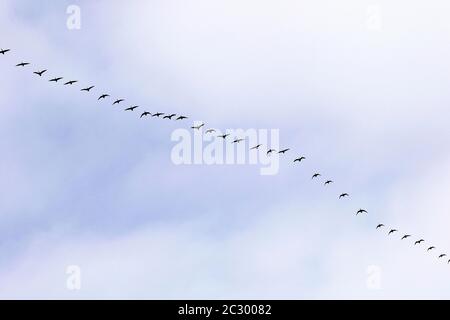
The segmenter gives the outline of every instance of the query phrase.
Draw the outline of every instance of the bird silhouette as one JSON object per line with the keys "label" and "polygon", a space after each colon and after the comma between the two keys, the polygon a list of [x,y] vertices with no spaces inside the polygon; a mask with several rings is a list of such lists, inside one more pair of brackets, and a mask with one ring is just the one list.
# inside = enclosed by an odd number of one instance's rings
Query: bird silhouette
{"label": "bird silhouette", "polygon": [[0,52],[0,54],[5,55],[5,53],[9,52],[11,50],[9,49],[1,49]]}
{"label": "bird silhouette", "polygon": [[225,139],[231,134],[225,134],[223,135],[222,135],[217,136],[223,139]]}
{"label": "bird silhouette", "polygon": [[446,254],[440,254],[438,258],[441,258],[447,256]]}
{"label": "bird silhouette", "polygon": [[269,155],[274,152],[276,152],[276,150],[274,149],[269,149],[266,154]]}
{"label": "bird silhouette", "polygon": [[408,235],[404,235],[401,239],[401,240],[406,239],[409,237],[411,237],[411,235],[407,234]]}
{"label": "bird silhouette", "polygon": [[384,227],[384,224],[378,224],[376,228],[377,229],[382,228],[380,227]]}
{"label": "bird silhouette", "polygon": [[206,134],[213,133],[217,132],[216,131],[215,129],[209,129],[205,131]]}
{"label": "bird silhouette", "polygon": [[35,74],[39,76],[41,76],[47,71],[45,68],[45,70],[33,72]]}
{"label": "bird silhouette", "polygon": [[72,85],[78,82],[77,80],[73,80],[69,81],[63,84],[66,85]]}
{"label": "bird silhouette", "polygon": [[294,164],[296,162],[300,162],[306,159],[303,155],[302,157],[297,158],[294,160]]}
{"label": "bird silhouette", "polygon": [[55,83],[63,79],[63,77],[58,77],[56,78],[50,79],[49,82],[55,82]]}
{"label": "bird silhouette", "polygon": [[312,179],[314,179],[319,177],[322,175],[319,173],[315,173],[314,175],[313,173]]}
{"label": "bird silhouette", "polygon": [[421,244],[421,242],[422,242],[426,241],[423,239],[419,239],[421,240],[415,241],[414,245]]}
{"label": "bird silhouette", "polygon": [[236,139],[231,143],[239,143],[245,140],[241,138],[237,139]]}
{"label": "bird silhouette", "polygon": [[393,233],[399,231],[396,229],[391,229],[388,234],[389,235]]}
{"label": "bird silhouette", "polygon": [[426,250],[429,251],[435,249],[435,247],[433,246],[430,247]]}
{"label": "bird silhouette", "polygon": [[188,119],[188,117],[184,116],[178,116],[180,117],[176,118],[176,120],[181,120]]}
{"label": "bird silhouette", "polygon": [[108,94],[102,94],[98,99],[98,100],[105,99],[106,98],[111,96]]}
{"label": "bird silhouette", "polygon": [[133,107],[126,108],[125,111],[133,111],[137,108],[139,107],[137,106],[131,106]]}
{"label": "bird silhouette", "polygon": [[176,116],[176,114],[169,114],[171,115],[167,115],[163,117],[163,119],[167,119],[172,120],[172,118]]}
{"label": "bird silhouette", "polygon": [[30,64],[31,63],[23,62],[22,62],[18,64],[17,63],[16,67],[24,67]]}
{"label": "bird silhouette", "polygon": [[328,180],[323,184],[325,185],[329,185],[330,184],[334,182],[332,180]]}
{"label": "bird silhouette", "polygon": [[348,193],[344,193],[340,195],[339,198],[340,199],[345,197],[349,197],[349,194]]}
{"label": "bird silhouette", "polygon": [[359,209],[356,214],[357,215],[363,213],[369,213],[364,209]]}
{"label": "bird silhouette", "polygon": [[92,86],[85,88],[81,89],[81,91],[91,92],[89,91],[95,87],[96,86]]}
{"label": "bird silhouette", "polygon": [[152,117],[158,117],[158,118],[163,115],[164,115],[164,113],[158,112],[154,114],[153,113]]}
{"label": "bird silhouette", "polygon": [[291,149],[288,148],[286,149],[281,150],[277,153],[281,154],[284,154]]}
{"label": "bird silhouette", "polygon": [[258,150],[262,145],[263,144],[259,144],[255,146],[251,148],[249,149],[251,150]]}
{"label": "bird silhouette", "polygon": [[203,123],[197,126],[193,126],[190,128],[196,130],[194,129],[199,130],[204,126],[206,125]]}
{"label": "bird silhouette", "polygon": [[112,105],[119,104],[125,100],[123,99],[118,99],[114,101]]}
{"label": "bird silhouette", "polygon": [[142,113],[140,117],[140,118],[145,117],[151,115],[151,113],[146,111]]}

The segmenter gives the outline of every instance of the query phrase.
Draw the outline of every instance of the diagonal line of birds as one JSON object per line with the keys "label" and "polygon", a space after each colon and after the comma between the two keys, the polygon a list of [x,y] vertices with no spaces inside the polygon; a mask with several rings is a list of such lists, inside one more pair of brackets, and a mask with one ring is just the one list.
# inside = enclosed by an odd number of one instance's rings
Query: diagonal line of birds
{"label": "diagonal line of birds", "polygon": [[[189,119],[189,117],[184,115],[178,115],[174,113],[168,113],[158,112],[152,113],[144,109],[143,111],[138,113],[140,119],[148,117],[177,121]],[[72,86],[78,83],[78,80],[61,81],[65,78],[59,76],[48,79],[50,80],[47,81],[57,83],[60,81],[65,86]],[[393,228],[387,228],[383,223],[379,223],[375,228],[377,230],[387,230],[386,234],[389,238],[400,231]],[[238,144],[245,139],[237,137],[233,138],[228,134],[224,134],[222,135],[217,135],[216,138],[220,138],[224,140],[229,139],[230,143],[234,144]],[[285,148],[278,150],[268,148],[265,152],[267,156],[274,154],[284,155],[292,149],[288,148]],[[101,100],[111,99],[111,95],[106,93],[100,93],[97,99],[100,103]],[[293,159],[293,164],[299,164],[308,159],[304,156],[300,156]],[[32,65],[30,64],[32,63],[23,61],[14,65],[18,68],[25,68]],[[47,69],[33,71],[32,73],[41,78],[47,73]],[[80,92],[90,93],[95,88],[94,84],[87,87],[82,87]],[[123,98],[112,100],[112,106],[118,106],[127,100]],[[141,107],[137,105],[133,105],[124,109],[127,112],[133,112]],[[369,214],[367,210],[360,208],[355,213],[356,216]],[[346,192],[339,194],[338,199],[340,200],[351,197],[349,193]],[[250,147],[250,151],[258,151],[263,147],[262,143],[257,145]],[[204,123],[190,127],[194,130],[200,130],[207,125]],[[318,180],[322,176],[320,172],[316,172],[312,175],[311,180]],[[431,252],[438,249],[435,246],[431,245],[426,247],[426,252]],[[406,241],[413,236],[409,234],[405,234],[399,239],[402,241]],[[425,240],[420,238],[420,239],[414,241],[413,246],[420,246]],[[325,187],[326,187],[334,183],[334,180],[326,179],[323,183]],[[11,49],[0,49],[0,55],[4,55],[11,52]],[[212,128],[205,130],[205,134],[215,134],[216,130]],[[445,257],[447,257],[447,253],[441,253],[436,257],[440,260]],[[450,265],[450,259],[446,261]]]}

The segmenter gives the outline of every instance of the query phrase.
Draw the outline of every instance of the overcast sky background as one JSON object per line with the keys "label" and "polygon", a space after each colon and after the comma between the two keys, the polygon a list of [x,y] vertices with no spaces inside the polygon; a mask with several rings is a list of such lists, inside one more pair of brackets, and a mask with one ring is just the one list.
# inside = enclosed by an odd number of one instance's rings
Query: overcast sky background
{"label": "overcast sky background", "polygon": [[[314,298],[450,298],[450,265],[437,259],[438,253],[450,253],[450,125],[450,41],[450,3],[444,0],[414,1],[318,0],[314,1],[208,0],[174,1],[49,1],[1,0],[0,5],[0,47],[14,50],[0,59],[0,178],[0,298],[179,298]],[[280,144],[292,148],[276,176],[261,176],[257,166],[175,166],[171,160],[171,134],[182,123],[138,118],[107,102],[97,103],[99,93],[127,99],[126,106],[137,103],[152,112],[172,112],[190,115],[187,127],[196,119],[223,130],[237,128],[280,129]],[[81,290],[67,290],[66,267],[77,264],[82,271]],[[68,30],[66,8],[77,4],[81,10],[81,30]],[[69,88],[47,82],[51,75],[80,80],[80,84]],[[336,182],[328,188],[310,179],[316,169]],[[370,265],[380,269],[380,289],[368,286]],[[378,222],[399,230],[398,235],[387,237],[387,230],[374,230]],[[290,163],[296,155],[307,155],[305,164],[294,166]],[[80,93],[79,88],[96,84],[93,94]],[[13,66],[23,60],[34,64],[22,70]],[[370,215],[355,217],[355,210],[366,207]],[[49,70],[42,80],[31,72],[39,69]],[[337,201],[340,192],[350,192],[352,199]],[[374,13],[379,10],[380,28],[373,27]],[[413,247],[413,240],[426,238],[424,245]],[[404,233],[413,234],[412,240],[399,240]],[[425,252],[430,245],[438,247],[435,252]]]}

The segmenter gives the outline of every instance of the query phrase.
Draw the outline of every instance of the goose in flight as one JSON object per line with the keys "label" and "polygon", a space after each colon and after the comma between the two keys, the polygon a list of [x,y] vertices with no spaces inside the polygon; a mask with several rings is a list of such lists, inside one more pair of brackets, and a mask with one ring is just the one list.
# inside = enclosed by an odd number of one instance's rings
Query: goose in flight
{"label": "goose in flight", "polygon": [[426,250],[429,251],[435,249],[435,247],[433,246],[430,247]]}
{"label": "goose in flight", "polygon": [[119,104],[124,101],[126,100],[122,99],[116,99],[118,100],[114,101],[112,105]]}
{"label": "goose in flight", "polygon": [[300,162],[304,160],[305,160],[307,159],[303,156],[298,158],[297,157],[294,161],[294,164],[296,162]]}
{"label": "goose in flight", "polygon": [[77,80],[73,80],[69,81],[63,84],[66,85],[72,85],[78,82]]}
{"label": "goose in flight", "polygon": [[441,258],[447,256],[446,254],[440,254],[438,258]]}
{"label": "goose in flight", "polygon": [[401,240],[406,239],[409,237],[411,237],[411,235],[407,234],[405,235],[401,238]]}
{"label": "goose in flight", "polygon": [[332,180],[328,180],[323,184],[325,185],[329,185],[330,184],[334,182]]}
{"label": "goose in flight", "polygon": [[176,118],[176,120],[181,120],[188,119],[188,117],[184,116],[178,116],[180,117]]}
{"label": "goose in flight", "polygon": [[105,99],[106,98],[111,96],[108,94],[102,94],[98,99],[98,100]]}
{"label": "goose in flight", "polygon": [[92,86],[85,88],[81,89],[81,91],[85,91],[88,92],[96,86]]}
{"label": "goose in flight", "polygon": [[259,144],[255,146],[251,148],[249,149],[251,150],[258,150],[262,145],[263,144]]}
{"label": "goose in flight", "polygon": [[5,55],[5,53],[9,52],[11,50],[9,49],[1,49],[0,52],[0,54]]}
{"label": "goose in flight", "polygon": [[356,214],[357,215],[363,213],[367,213],[365,214],[369,213],[364,209],[359,209]]}
{"label": "goose in flight", "polygon": [[245,140],[241,138],[237,139],[236,139],[231,143],[239,143]]}
{"label": "goose in flight", "polygon": [[41,71],[32,72],[35,74],[41,76],[48,70],[45,69]]}
{"label": "goose in flight", "polygon": [[214,129],[209,129],[208,130],[207,129],[205,133],[207,134],[210,133],[214,133],[217,131]]}
{"label": "goose in flight", "polygon": [[276,150],[274,149],[269,149],[266,154],[269,155],[274,152],[276,152]]}
{"label": "goose in flight", "polygon": [[348,193],[344,193],[340,195],[339,198],[339,199],[347,197],[349,197],[349,194]]}
{"label": "goose in flight", "polygon": [[196,129],[199,130],[204,126],[206,125],[203,123],[197,126],[192,126],[191,129],[195,129],[194,130]]}
{"label": "goose in flight", "polygon": [[31,63],[23,62],[22,62],[18,64],[17,63],[16,67],[24,67],[30,64]]}
{"label": "goose in flight", "polygon": [[286,149],[281,150],[277,153],[280,154],[284,154],[291,149],[288,148]]}
{"label": "goose in flight", "polygon": [[422,242],[426,241],[423,239],[419,239],[421,240],[415,241],[414,245],[421,244],[421,242]]}
{"label": "goose in flight", "polygon": [[158,117],[158,118],[163,115],[164,115],[164,113],[158,112],[154,114],[153,113],[152,117]]}
{"label": "goose in flight", "polygon": [[55,82],[55,83],[63,79],[63,77],[58,77],[56,78],[50,79],[49,82]]}
{"label": "goose in flight", "polygon": [[140,118],[145,117],[151,115],[151,113],[146,111],[142,113],[140,117]]}
{"label": "goose in flight", "polygon": [[380,227],[384,227],[384,224],[378,224],[376,228],[377,229],[382,228]]}
{"label": "goose in flight", "polygon": [[225,139],[231,134],[225,134],[223,135],[222,135],[217,136],[223,139]]}
{"label": "goose in flight", "polygon": [[388,234],[389,235],[393,233],[399,231],[396,229],[391,229]]}
{"label": "goose in flight", "polygon": [[322,175],[319,173],[315,173],[312,177],[312,179],[314,179],[319,177]]}
{"label": "goose in flight", "polygon": [[171,115],[167,115],[163,117],[163,119],[167,119],[172,120],[172,118],[176,116],[176,114],[169,114]]}
{"label": "goose in flight", "polygon": [[125,111],[133,111],[137,108],[139,107],[137,106],[131,106],[133,107],[126,108]]}

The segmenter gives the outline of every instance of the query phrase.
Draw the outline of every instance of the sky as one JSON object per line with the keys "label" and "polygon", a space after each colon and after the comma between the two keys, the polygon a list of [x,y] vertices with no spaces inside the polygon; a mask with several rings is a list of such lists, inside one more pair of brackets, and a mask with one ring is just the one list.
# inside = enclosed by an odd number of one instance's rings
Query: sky
{"label": "sky", "polygon": [[[0,1],[0,48],[11,48],[12,52],[0,57],[0,178],[0,299],[450,299],[450,266],[437,255],[450,252],[450,197],[450,167],[449,88],[450,83],[449,2],[442,0],[423,1],[349,0],[340,3],[330,0],[261,0],[73,1]],[[177,142],[171,141],[174,131],[192,126],[195,120],[217,129],[279,130],[279,144],[292,149],[281,158],[278,174],[261,176],[259,165],[176,165],[170,155]],[[136,104],[152,112],[171,112],[190,116],[185,122],[138,118],[138,113],[125,112],[108,101],[96,101],[101,92],[125,100],[123,107]],[[71,5],[80,10],[80,29],[68,28],[67,22],[72,16]],[[80,80],[72,88],[48,82],[49,76]],[[303,154],[308,159],[294,166],[292,160]],[[79,88],[94,85],[93,93],[80,93]],[[313,172],[322,172],[321,181],[310,181]],[[15,67],[21,60],[33,63],[24,69]],[[31,72],[48,68],[42,79]],[[368,215],[354,215],[360,207],[368,210]],[[351,194],[347,200],[337,199],[342,191]],[[387,236],[388,228],[399,229],[398,234]],[[322,182],[329,178],[335,183],[325,188]],[[411,240],[399,240],[403,234],[412,234]],[[427,240],[419,246],[412,245],[419,238]],[[374,229],[381,222],[386,229]],[[425,251],[432,244],[436,251]]]}

